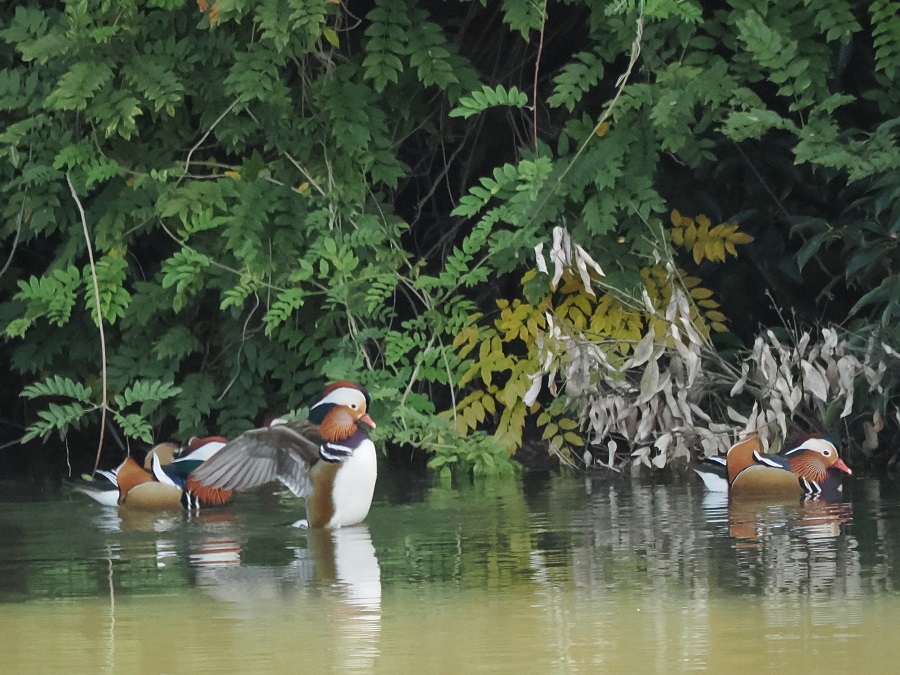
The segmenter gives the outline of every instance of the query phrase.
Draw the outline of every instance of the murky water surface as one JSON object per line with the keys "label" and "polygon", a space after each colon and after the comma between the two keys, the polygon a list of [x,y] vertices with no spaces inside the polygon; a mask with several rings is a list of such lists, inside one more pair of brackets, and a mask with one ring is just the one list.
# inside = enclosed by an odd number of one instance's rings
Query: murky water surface
{"label": "murky water surface", "polygon": [[860,479],[847,483],[846,502],[729,503],[709,496],[690,478],[672,485],[643,486],[623,477],[527,475],[519,482],[482,484],[460,488],[409,484],[396,476],[383,480],[367,524],[333,533],[304,531],[290,526],[303,512],[297,500],[283,493],[246,494],[229,507],[192,516],[184,513],[154,514],[106,509],[78,494],[61,493],[31,500],[16,486],[0,486],[0,648],[3,672],[74,673],[131,672],[138,673],[321,672],[339,670],[388,673],[725,672],[896,672],[900,649],[895,633],[900,621],[900,497],[895,485]]}

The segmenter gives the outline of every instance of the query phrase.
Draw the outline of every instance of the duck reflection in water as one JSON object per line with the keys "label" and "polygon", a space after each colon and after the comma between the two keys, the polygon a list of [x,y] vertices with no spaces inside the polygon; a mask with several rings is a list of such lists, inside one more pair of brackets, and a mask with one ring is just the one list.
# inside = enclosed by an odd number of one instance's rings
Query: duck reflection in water
{"label": "duck reflection in water", "polygon": [[[225,563],[229,561],[240,563],[240,547],[229,534],[238,520],[235,513],[226,511],[188,512],[157,511],[138,509],[105,509],[91,518],[97,530],[108,535],[125,534],[129,536],[109,539],[109,553],[113,558],[133,560],[155,558],[156,568],[162,568],[186,557],[191,563],[214,564],[218,560]],[[185,541],[186,525],[191,526],[190,534],[202,536],[197,540]],[[130,536],[139,533],[151,534],[153,538]]]}
{"label": "duck reflection in water", "polygon": [[[310,605],[311,598],[317,597],[316,607],[320,607],[325,598],[325,625],[329,626],[328,632],[336,642],[333,653],[341,655],[342,667],[371,670],[378,655],[381,620],[381,582],[380,565],[366,525],[331,529],[322,528],[302,530],[308,546],[285,549],[281,546],[253,551],[252,539],[239,549],[236,556],[222,556],[221,541],[208,551],[199,550],[190,558],[196,567],[196,584],[209,595],[229,605],[229,614],[242,618],[268,616],[278,607],[290,612]],[[253,557],[280,556],[289,551],[290,559],[276,564],[254,564]]]}
{"label": "duck reflection in water", "polygon": [[737,498],[732,497],[727,503],[730,536],[748,543],[763,540],[773,528],[788,529],[806,539],[835,538],[840,535],[840,527],[843,523],[852,522],[852,509],[850,504],[837,501],[829,501],[825,499],[782,500]]}

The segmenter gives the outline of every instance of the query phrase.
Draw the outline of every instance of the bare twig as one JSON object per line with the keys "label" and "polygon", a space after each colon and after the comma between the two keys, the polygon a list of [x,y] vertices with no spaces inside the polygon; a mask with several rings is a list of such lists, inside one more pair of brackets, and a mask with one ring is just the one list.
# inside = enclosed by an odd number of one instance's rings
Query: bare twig
{"label": "bare twig", "polygon": [[612,113],[629,79],[640,53],[643,30],[643,15],[637,20],[636,31],[636,36],[632,44],[630,59],[625,71],[619,78],[616,84],[617,88],[614,97],[601,116],[591,133],[583,142],[569,164],[556,181],[559,185],[575,163]]}
{"label": "bare twig", "polygon": [[772,189],[759,172],[752,161],[747,155],[739,143],[732,141],[733,145],[740,155],[748,167],[771,198],[781,213],[786,218],[787,222],[791,221],[792,217],[782,202],[777,196]]}
{"label": "bare twig", "polygon": [[457,419],[457,402],[455,389],[453,385],[454,381],[451,371],[448,359],[447,360],[446,349],[442,344],[441,353],[448,377],[448,383],[450,391],[452,406],[451,410],[453,414],[454,426],[456,425]]}
{"label": "bare twig", "polygon": [[223,111],[210,127],[190,150],[187,156],[183,175],[179,178],[176,184],[180,182],[188,173],[190,167],[191,159],[194,153],[205,141],[216,127],[234,108],[240,101],[240,97],[238,97]]}
{"label": "bare twig", "polygon": [[[419,375],[421,363],[417,358],[414,369],[407,386],[401,399],[400,406],[404,406],[408,397],[410,394],[413,386]],[[435,339],[437,339],[437,333],[433,333],[426,347],[420,352],[420,356],[426,354],[433,346]]]}
{"label": "bare twig", "polygon": [[241,340],[235,360],[236,370],[233,376],[225,388],[216,400],[221,401],[235,383],[241,372],[241,358],[244,345],[247,341],[248,326],[251,319],[260,305],[259,293],[254,293],[255,303],[244,322],[242,330]]}
{"label": "bare twig", "polygon": [[304,176],[309,182],[323,197],[327,194],[318,183],[304,167],[288,153],[284,153],[288,159]]}
{"label": "bare twig", "polygon": [[0,269],[0,278],[6,272],[12,261],[16,250],[22,226],[26,200],[25,197],[27,194],[27,188],[23,195],[22,204],[17,221],[17,229],[8,258],[2,269]]}
{"label": "bare twig", "polygon": [[85,211],[72,183],[70,175],[66,172],[66,178],[70,191],[79,211],[89,259],[93,284],[96,314],[101,344],[101,380],[102,392],[101,413],[100,434],[95,464],[91,475],[96,474],[99,464],[103,445],[108,407],[107,380],[107,360],[106,345],[100,296],[99,284],[89,231],[87,225]]}

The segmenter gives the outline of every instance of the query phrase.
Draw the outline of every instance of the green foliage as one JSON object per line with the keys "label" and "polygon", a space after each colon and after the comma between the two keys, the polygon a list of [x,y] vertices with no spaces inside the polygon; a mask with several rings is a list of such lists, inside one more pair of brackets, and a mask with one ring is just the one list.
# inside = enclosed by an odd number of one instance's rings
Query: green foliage
{"label": "green foliage", "polygon": [[416,29],[408,32],[408,47],[410,55],[410,66],[416,70],[419,80],[426,86],[435,85],[441,89],[445,89],[459,82],[460,78],[454,70],[454,48],[448,41],[438,25],[425,19],[427,15],[423,12],[419,12],[414,15],[413,19]]}
{"label": "green foliage", "polygon": [[60,78],[55,90],[50,93],[45,102],[50,108],[60,110],[85,110],[89,102],[97,91],[111,79],[113,75],[112,69],[106,64],[101,62],[77,62]]}
{"label": "green foliage", "polygon": [[807,0],[805,4],[815,10],[814,22],[816,27],[824,36],[827,42],[838,41],[847,44],[854,34],[861,30],[859,23],[853,13],[853,9],[846,3],[841,1],[821,2],[815,2]]}
{"label": "green foliage", "polygon": [[[900,263],[900,248],[897,241],[900,236],[900,202],[896,197],[900,192],[900,172],[894,170],[877,182],[872,189],[858,196],[858,190],[848,188],[842,196],[849,204],[838,217],[830,221],[815,217],[799,218],[793,229],[794,233],[803,238],[804,242],[797,255],[797,266],[802,271],[815,259],[829,272],[830,280],[819,294],[824,297],[842,282],[858,292],[858,297],[850,312],[851,316],[864,314],[880,324],[881,329],[890,331],[900,316],[900,275],[895,271]],[[824,264],[837,249],[845,263],[838,268],[830,269]]]}
{"label": "green foliage", "polygon": [[182,249],[165,261],[163,269],[162,289],[175,287],[175,295],[172,302],[173,309],[177,312],[183,308],[187,301],[187,294],[192,287],[197,288],[201,282],[201,272],[211,264],[210,259],[205,255],[189,249]]}
{"label": "green foliage", "polygon": [[[100,305],[100,315],[111,324],[115,324],[117,319],[124,316],[131,299],[131,295],[125,287],[127,265],[125,260],[119,255],[111,254],[102,258],[96,262],[94,272],[96,276],[99,289]],[[86,268],[84,276],[85,292],[85,309],[92,317],[96,325],[99,321],[96,311],[93,282],[90,268]]]}
{"label": "green foliage", "polygon": [[22,392],[22,395],[27,398],[32,399],[42,396],[62,396],[72,398],[82,403],[90,403],[92,393],[92,389],[70,379],[58,376],[53,376],[42,382],[36,382],[25,387]]}
{"label": "green foliage", "polygon": [[62,436],[72,427],[78,428],[84,421],[90,409],[76,402],[62,405],[50,402],[45,409],[37,411],[38,420],[29,426],[22,438],[22,442],[26,443],[38,437],[45,437],[55,430],[59,431]]}
{"label": "green foliage", "polygon": [[554,78],[555,86],[553,94],[546,100],[550,107],[559,107],[564,105],[570,114],[585,94],[598,84],[603,75],[604,70],[602,58],[592,52],[582,52],[575,55],[570,63],[566,64],[558,75]]}
{"label": "green foliage", "polygon": [[479,90],[473,91],[459,100],[457,107],[450,111],[449,116],[467,118],[477,114],[491,107],[506,106],[522,108],[528,104],[528,96],[515,86],[508,89],[501,85],[492,88],[486,85]]}
{"label": "green foliage", "polygon": [[757,11],[749,10],[737,19],[736,25],[741,40],[745,43],[748,50],[763,68],[770,80],[779,86],[778,94],[790,98],[798,97],[799,101],[793,106],[806,107],[810,102],[812,81],[810,77],[811,65],[810,61],[799,54],[797,43],[770,26]]}
{"label": "green foliage", "polygon": [[872,32],[875,51],[876,70],[884,73],[888,80],[894,80],[900,73],[900,3],[889,0],[876,0],[869,5],[869,11],[873,26]]}
{"label": "green foliage", "polygon": [[[101,409],[101,405],[93,401],[93,389],[69,378],[57,376],[26,386],[21,394],[30,399],[49,397],[73,399],[67,403],[49,402],[46,408],[38,411],[38,420],[30,425],[23,437],[23,443],[39,437],[47,437],[53,430],[65,435],[71,428],[80,428]],[[162,402],[181,394],[181,389],[167,382],[136,380],[121,393],[115,396],[111,412],[125,436],[142,440],[147,443],[153,443],[152,425],[147,419]],[[138,412],[127,412],[136,407]]]}
{"label": "green foliage", "polygon": [[23,337],[30,326],[38,317],[44,317],[51,323],[57,326],[62,326],[68,322],[76,300],[80,274],[73,266],[63,269],[55,269],[43,277],[31,277],[28,281],[18,280],[19,292],[13,297],[26,303],[27,309],[24,315],[8,324],[6,330],[8,337]]}
{"label": "green foliage", "polygon": [[179,394],[181,390],[172,384],[156,381],[148,381],[136,380],[120,394],[115,395],[115,401],[119,408],[125,409],[139,402],[142,407],[142,414],[146,414],[163,401]]}
{"label": "green foliage", "polygon": [[[694,264],[697,276],[684,275],[696,322],[716,334],[725,315],[767,320],[750,283],[730,294],[712,270],[750,232],[762,251],[728,261],[729,269],[751,259],[781,303],[790,304],[795,286],[820,295],[812,317],[896,326],[897,185],[900,52],[896,2],[781,0],[763,5],[743,0],[714,8],[684,0],[567,3],[577,31],[541,2],[419,4],[416,0],[378,0],[361,16],[345,5],[308,0],[213,3],[118,3],[76,0],[53,4],[31,0],[0,8],[0,162],[4,263],[0,289],[4,355],[32,393],[49,403],[26,421],[30,438],[99,422],[101,368],[94,293],[95,274],[106,338],[110,416],[126,435],[142,439],[216,431],[230,435],[261,423],[266,415],[306,404],[328,378],[356,377],[373,391],[382,439],[424,447],[438,469],[453,465],[484,473],[509,471],[508,453],[539,415],[522,401],[540,364],[533,349],[542,317],[527,311],[546,300],[551,275],[541,272],[525,281],[519,305],[498,303],[534,263],[534,250],[562,226],[604,273],[604,287],[555,310],[610,337],[608,359],[625,358],[629,341],[642,335],[632,312],[643,290],[665,305],[664,278]],[[578,412],[561,402],[537,430],[557,446],[575,432]],[[711,214],[679,225],[663,226],[672,208]],[[851,287],[854,301],[842,310],[828,300],[839,283]],[[67,175],[85,210],[87,242]],[[887,392],[882,403],[888,420],[893,400]]]}
{"label": "green foliage", "polygon": [[528,39],[530,31],[540,29],[545,17],[546,4],[532,0],[503,0],[502,4],[503,20],[511,29],[520,33],[523,38]]}
{"label": "green foliage", "polygon": [[366,44],[366,56],[363,62],[365,78],[372,80],[375,91],[382,92],[389,82],[398,83],[400,74],[405,70],[404,57],[408,52],[408,44],[411,25],[410,18],[403,2],[399,0],[378,0],[374,9],[369,12],[367,18],[370,23],[364,34],[369,38]]}

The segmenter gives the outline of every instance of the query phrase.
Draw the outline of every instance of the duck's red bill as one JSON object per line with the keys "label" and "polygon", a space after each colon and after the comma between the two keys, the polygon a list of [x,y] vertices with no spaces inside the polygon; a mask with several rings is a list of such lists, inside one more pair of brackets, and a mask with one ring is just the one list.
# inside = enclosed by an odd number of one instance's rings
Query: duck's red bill
{"label": "duck's red bill", "polygon": [[852,475],[852,471],[845,463],[842,459],[837,459],[831,467],[845,472],[849,475]]}

